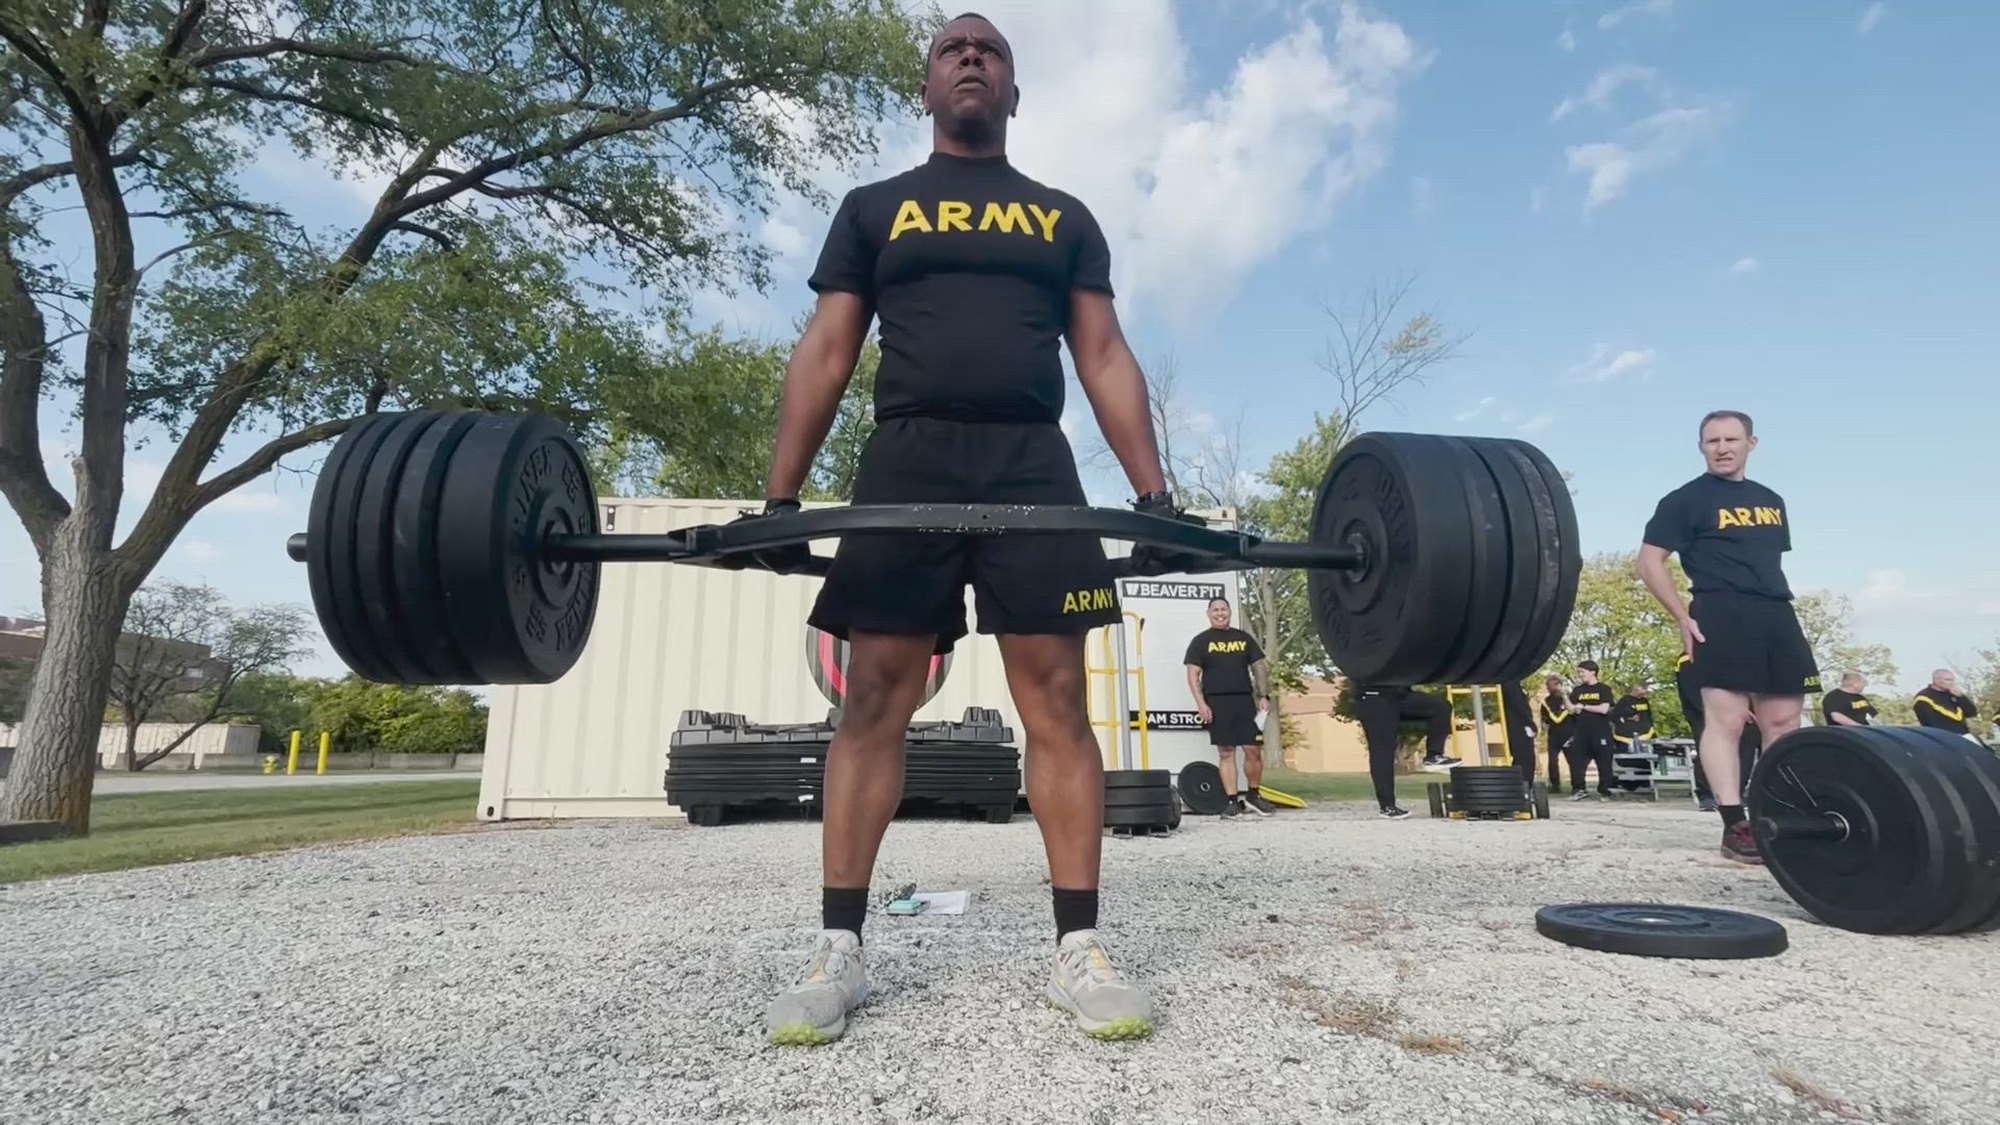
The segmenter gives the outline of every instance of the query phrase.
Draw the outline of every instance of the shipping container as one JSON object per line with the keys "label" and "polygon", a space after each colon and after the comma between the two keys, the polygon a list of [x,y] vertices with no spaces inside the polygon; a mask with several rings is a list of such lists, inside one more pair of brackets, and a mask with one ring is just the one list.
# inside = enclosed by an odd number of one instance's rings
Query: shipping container
{"label": "shipping container", "polygon": [[[594,628],[577,665],[555,684],[493,687],[479,809],[480,819],[680,816],[665,798],[663,780],[671,733],[684,710],[738,712],[757,722],[824,722],[838,688],[840,647],[805,623],[821,580],[682,565],[615,563],[604,565]],[[1151,722],[1134,734],[1133,765],[1177,770],[1185,761],[1214,759],[1204,731],[1184,729],[1191,703],[1180,659],[1190,637],[1202,628],[1206,595],[1219,592],[1241,611],[1237,575],[1232,573],[1129,581],[1143,584],[1120,590],[1127,610],[1128,718],[1142,710]],[[969,706],[997,709],[1022,740],[995,641],[974,631],[934,668],[932,694],[917,713],[917,721],[958,720]],[[728,522],[761,501],[614,499],[600,503],[607,534],[661,534],[696,525]],[[1115,673],[1091,675],[1093,720],[1108,764],[1116,769]],[[1102,671],[1117,665],[1116,633],[1103,629],[1089,640],[1090,660]],[[1233,511],[1199,512],[1215,526],[1233,527]],[[1128,543],[1106,542],[1113,557],[1128,553]],[[832,555],[835,540],[814,544],[816,553]],[[968,625],[978,627],[968,590]]]}

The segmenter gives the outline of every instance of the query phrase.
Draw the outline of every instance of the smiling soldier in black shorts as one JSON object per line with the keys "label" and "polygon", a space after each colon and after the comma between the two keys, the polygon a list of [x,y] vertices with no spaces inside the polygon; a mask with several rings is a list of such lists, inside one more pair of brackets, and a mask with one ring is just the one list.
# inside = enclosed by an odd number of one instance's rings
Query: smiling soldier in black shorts
{"label": "smiling soldier in black shorts", "polygon": [[[1259,793],[1263,766],[1258,718],[1269,706],[1267,667],[1264,654],[1252,635],[1231,625],[1231,608],[1227,600],[1218,596],[1209,602],[1206,610],[1211,627],[1193,636],[1184,655],[1187,679],[1198,713],[1217,751],[1226,800],[1222,816],[1229,817],[1247,811],[1270,816],[1276,809]],[[1237,750],[1242,749],[1246,786],[1238,793]]]}
{"label": "smiling soldier in black shorts", "polygon": [[[1751,419],[1738,411],[1715,411],[1704,417],[1698,431],[1707,471],[1662,498],[1644,531],[1636,569],[1650,592],[1678,621],[1691,684],[1698,687],[1705,719],[1697,748],[1724,824],[1722,854],[1743,863],[1763,862],[1744,812],[1737,749],[1746,719],[1753,715],[1766,747],[1798,727],[1806,695],[1820,690],[1817,662],[1799,624],[1781,557],[1791,549],[1790,516],[1780,495],[1744,476],[1748,457],[1757,444]],[[1692,600],[1684,607],[1665,563],[1676,552],[1690,581]]]}
{"label": "smiling soldier in black shorts", "polygon": [[[933,122],[934,153],[922,166],[848,192],[836,211],[811,280],[818,302],[788,367],[769,476],[766,512],[790,510],[841,401],[872,319],[879,318],[881,356],[874,403],[877,424],[858,469],[853,504],[981,503],[1083,505],[1087,500],[1060,420],[1064,403],[1063,341],[1105,436],[1148,512],[1178,515],[1166,496],[1142,373],[1123,336],[1113,301],[1108,242],[1082,201],[1023,175],[1005,156],[1007,122],[1020,104],[1010,45],[987,19],[969,14],[951,20],[930,43],[922,101]],[[972,586],[980,632],[995,635],[1024,734],[1027,789],[1046,850],[1057,939],[1046,994],[1091,1036],[1126,1039],[1152,1033],[1149,997],[1120,974],[1096,931],[1104,768],[1086,710],[1084,635],[1121,619],[1111,566],[1096,535],[1008,537],[873,533],[843,537],[809,623],[849,642],[848,696],[825,764],[821,926],[802,975],[770,1004],[766,1035],[777,1044],[821,1044],[840,1037],[866,992],[861,935],[878,848],[901,799],[906,728],[921,699],[929,660],[966,635],[965,587]],[[763,552],[753,562],[780,572],[799,567],[803,550]]]}

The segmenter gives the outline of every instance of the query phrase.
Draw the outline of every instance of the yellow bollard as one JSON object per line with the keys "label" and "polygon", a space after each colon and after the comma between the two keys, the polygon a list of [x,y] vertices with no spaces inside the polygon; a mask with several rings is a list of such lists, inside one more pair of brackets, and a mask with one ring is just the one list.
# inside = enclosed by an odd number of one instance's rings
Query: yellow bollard
{"label": "yellow bollard", "polygon": [[330,732],[322,731],[320,735],[316,773],[323,776],[327,771],[327,762],[330,746]]}
{"label": "yellow bollard", "polygon": [[297,761],[300,749],[301,732],[295,730],[291,734],[286,772],[288,776],[296,773]]}

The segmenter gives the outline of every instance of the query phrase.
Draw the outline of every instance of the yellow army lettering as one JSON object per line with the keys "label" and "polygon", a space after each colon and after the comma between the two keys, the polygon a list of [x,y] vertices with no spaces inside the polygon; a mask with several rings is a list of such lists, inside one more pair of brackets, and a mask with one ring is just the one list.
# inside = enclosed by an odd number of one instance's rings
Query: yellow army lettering
{"label": "yellow army lettering", "polygon": [[1717,509],[1717,529],[1736,527],[1767,526],[1783,526],[1784,514],[1782,508],[1758,506],[1754,508],[1742,507]]}
{"label": "yellow army lettering", "polygon": [[[892,242],[905,233],[914,231],[919,233],[972,232],[973,205],[964,201],[942,200],[935,204],[935,219],[925,213],[923,205],[913,200],[905,200],[900,205],[888,238]],[[1053,242],[1055,230],[1062,213],[1059,209],[1044,209],[1038,205],[1013,202],[1002,204],[987,202],[976,229],[1034,236],[1038,228],[1043,241]],[[1028,218],[1032,211],[1033,222]]]}
{"label": "yellow army lettering", "polygon": [[1092,612],[1116,608],[1115,592],[1110,588],[1095,588],[1069,592],[1065,596],[1062,612],[1066,614]]}
{"label": "yellow army lettering", "polygon": [[1245,651],[1247,647],[1247,642],[1241,641],[1210,641],[1207,651],[1211,653],[1236,653]]}

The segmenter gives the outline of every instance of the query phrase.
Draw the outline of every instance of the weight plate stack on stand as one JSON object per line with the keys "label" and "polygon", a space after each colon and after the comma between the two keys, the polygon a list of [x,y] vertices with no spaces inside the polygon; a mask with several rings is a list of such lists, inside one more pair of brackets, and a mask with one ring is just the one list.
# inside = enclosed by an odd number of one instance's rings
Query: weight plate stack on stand
{"label": "weight plate stack on stand", "polygon": [[1140,835],[1169,831],[1178,827],[1181,815],[1180,799],[1169,770],[1108,770],[1104,774],[1105,796],[1104,827],[1116,834]]}
{"label": "weight plate stack on stand", "polygon": [[1800,728],[1774,741],[1762,754],[1747,787],[1746,807],[1767,868],[1783,889],[1814,918],[1842,930],[1881,935],[1939,935],[2000,929],[2000,758],[1960,736],[1921,727],[1828,726]]}
{"label": "weight plate stack on stand", "polygon": [[[751,725],[743,715],[688,711],[673,735],[665,783],[668,798],[696,824],[720,824],[731,812],[821,811],[827,753],[836,727],[833,722],[784,725]],[[967,708],[963,722],[912,723],[906,736],[903,801],[898,815],[954,809],[977,814],[995,824],[1011,820],[1021,786],[1020,754],[1012,744],[1013,733],[991,709]]]}
{"label": "weight plate stack on stand", "polygon": [[1514,819],[1532,816],[1531,800],[1523,791],[1523,783],[1519,770],[1511,766],[1458,766],[1451,769],[1450,793],[1452,810],[1470,819]]}

